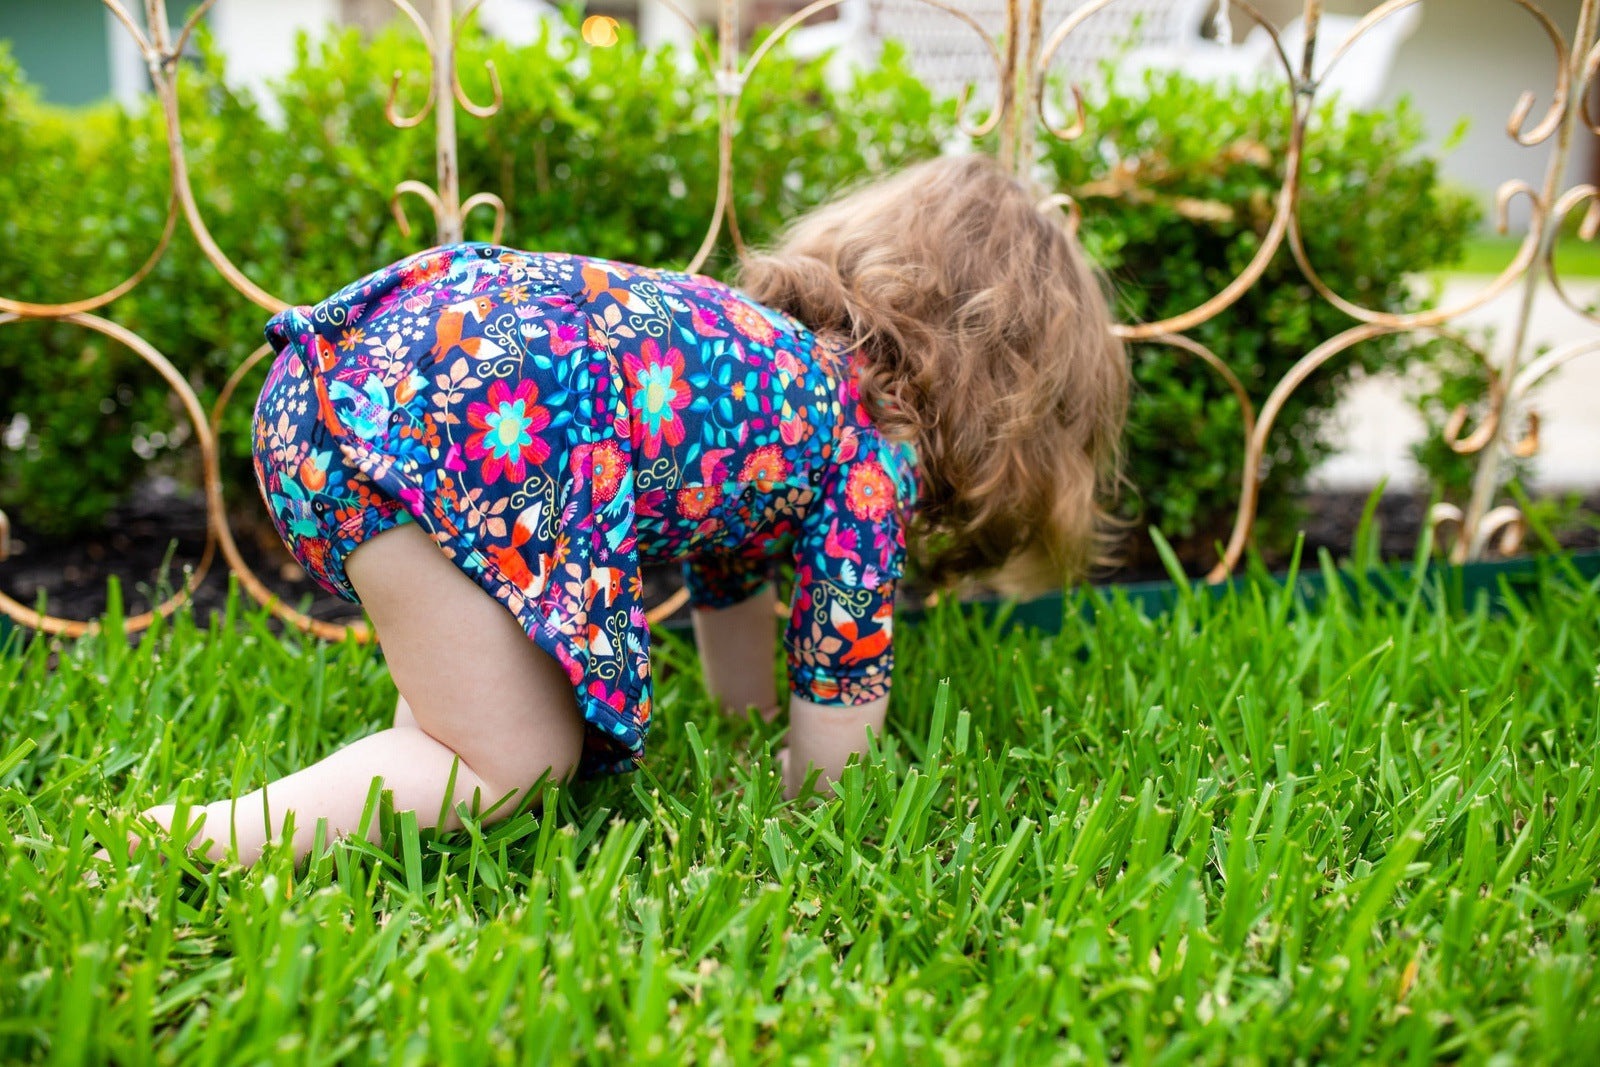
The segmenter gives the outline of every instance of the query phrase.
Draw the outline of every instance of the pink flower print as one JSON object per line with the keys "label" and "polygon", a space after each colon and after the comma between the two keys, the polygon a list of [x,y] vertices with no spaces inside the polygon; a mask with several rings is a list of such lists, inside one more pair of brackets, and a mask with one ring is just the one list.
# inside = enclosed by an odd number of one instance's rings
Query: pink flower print
{"label": "pink flower print", "polygon": [[682,351],[669,347],[664,354],[655,340],[651,338],[642,344],[639,355],[624,353],[624,369],[629,387],[629,400],[637,416],[632,440],[648,459],[660,455],[663,441],[670,446],[681,445],[686,430],[678,413],[692,402],[691,391],[683,377],[685,363]]}
{"label": "pink flower print", "polygon": [[592,444],[586,443],[578,446],[573,452],[572,461],[574,477],[574,488],[581,490],[585,484],[593,482],[592,496],[596,505],[603,505],[615,497],[623,479],[626,459],[620,446],[614,440],[606,440]]}
{"label": "pink flower print", "polygon": [[745,303],[735,300],[728,300],[721,305],[730,324],[742,335],[763,345],[771,345],[777,338],[777,330],[767,318]]}
{"label": "pink flower print", "polygon": [[729,336],[727,332],[719,328],[717,315],[709,309],[702,306],[694,306],[692,312],[695,333],[699,336],[706,338],[717,338]]}
{"label": "pink flower print", "polygon": [[837,436],[837,442],[833,458],[836,463],[841,464],[849,463],[858,455],[860,441],[858,432],[855,427],[848,425],[840,426]]}
{"label": "pink flower print", "polygon": [[588,687],[588,691],[591,696],[604,703],[617,713],[622,714],[626,707],[624,694],[620,691],[608,689],[602,681],[592,681]]}
{"label": "pink flower print", "polygon": [[860,564],[862,559],[856,549],[858,538],[856,531],[849,527],[841,528],[836,517],[831,522],[825,537],[825,554],[831,558],[848,559]]}
{"label": "pink flower print", "polygon": [[677,499],[679,513],[685,518],[696,521],[704,518],[721,499],[721,488],[715,485],[691,485],[678,490]]}
{"label": "pink flower print", "polygon": [[552,354],[558,357],[567,355],[585,343],[587,339],[586,329],[581,330],[578,324],[570,322],[562,322],[554,326],[550,332],[550,347]]}
{"label": "pink flower print", "polygon": [[810,435],[810,431],[805,408],[794,409],[786,400],[781,413],[779,426],[781,437],[785,445],[793,447],[798,445]]}
{"label": "pink flower print", "polygon": [[754,483],[758,490],[763,493],[768,493],[789,474],[790,466],[782,455],[781,448],[776,445],[767,445],[755,449],[746,460],[741,470],[740,477],[743,481]]}
{"label": "pink flower print", "polygon": [[486,403],[474,402],[468,407],[468,422],[480,432],[470,435],[466,443],[466,454],[470,459],[482,461],[482,478],[487,484],[505,478],[519,483],[526,478],[528,464],[540,464],[550,455],[549,445],[537,434],[551,423],[548,410],[536,404],[537,388],[532,379],[525,379],[512,390],[502,380],[490,384]]}
{"label": "pink flower print", "polygon": [[868,461],[851,468],[846,485],[846,502],[849,509],[857,518],[872,522],[880,522],[888,515],[894,504],[894,487],[885,470],[878,462]]}

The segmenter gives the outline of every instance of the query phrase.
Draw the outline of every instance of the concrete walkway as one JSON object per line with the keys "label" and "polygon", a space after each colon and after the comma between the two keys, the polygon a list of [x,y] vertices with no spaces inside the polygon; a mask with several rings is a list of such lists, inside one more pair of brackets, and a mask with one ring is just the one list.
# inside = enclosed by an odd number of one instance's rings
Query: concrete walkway
{"label": "concrete walkway", "polygon": [[[1331,489],[1367,488],[1386,476],[1392,489],[1421,488],[1423,479],[1409,449],[1424,433],[1423,423],[1406,396],[1416,388],[1394,375],[1381,375],[1352,386],[1336,413],[1338,453],[1313,473],[1313,485]],[[1530,394],[1530,405],[1541,416],[1541,452],[1533,461],[1534,480],[1540,490],[1580,489],[1588,492],[1600,488],[1600,351],[1579,356],[1545,378]],[[1532,343],[1559,346],[1600,336],[1600,325],[1571,311],[1547,284],[1536,295],[1531,322]],[[1503,356],[1521,300],[1522,287],[1514,286],[1483,307],[1453,321],[1456,326],[1468,329],[1495,326],[1498,347],[1490,352]],[[1444,283],[1440,304],[1457,304],[1482,291],[1492,278],[1454,275]],[[1580,279],[1568,285],[1568,290],[1580,303],[1600,302],[1600,279]]]}

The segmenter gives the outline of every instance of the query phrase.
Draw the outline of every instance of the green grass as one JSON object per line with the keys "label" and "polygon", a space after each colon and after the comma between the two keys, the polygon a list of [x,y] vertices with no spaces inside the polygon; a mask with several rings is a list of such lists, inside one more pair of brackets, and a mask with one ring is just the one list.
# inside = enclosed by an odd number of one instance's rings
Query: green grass
{"label": "green grass", "polygon": [[260,614],[242,609],[210,629],[183,617],[132,649],[118,632],[73,643],[37,641],[0,662],[0,1060],[66,1063],[507,1063],[575,1060],[677,1063],[1449,1062],[1590,1063],[1600,1051],[1600,998],[1594,947],[1600,863],[1600,585],[1565,576],[1554,562],[1540,597],[1496,611],[1448,605],[1440,587],[1410,587],[1395,601],[1335,590],[1312,610],[1268,586],[1182,600],[1171,615],[1150,620],[1120,601],[1101,603],[1093,626],[1069,609],[1058,636],[1010,630],[941,608],[904,634],[889,739],[823,803],[782,803],[772,757],[780,729],[713,716],[680,639],[662,639],[660,700],[647,772],[569,790],[552,813],[437,839],[391,817],[391,852],[342,842],[295,871],[280,853],[252,871],[193,869],[177,855],[112,872],[99,889],[82,881],[96,834],[115,839],[136,807],[180,794],[197,799],[294,769],[386,720],[394,694],[374,652],[274,636]]}
{"label": "green grass", "polygon": [[[1471,239],[1465,244],[1462,261],[1438,273],[1490,275],[1499,274],[1512,262],[1522,242],[1520,237],[1483,234]],[[1600,243],[1585,241],[1575,235],[1569,234],[1562,237],[1556,249],[1555,264],[1561,279],[1587,279],[1600,278]]]}

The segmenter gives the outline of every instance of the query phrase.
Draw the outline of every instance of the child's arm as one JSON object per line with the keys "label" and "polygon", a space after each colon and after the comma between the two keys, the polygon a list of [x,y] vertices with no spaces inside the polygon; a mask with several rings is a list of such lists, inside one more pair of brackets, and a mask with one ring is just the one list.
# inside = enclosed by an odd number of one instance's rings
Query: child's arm
{"label": "child's arm", "polygon": [[[696,607],[691,614],[707,688],[724,708],[739,713],[752,706],[769,722],[779,713],[773,666],[774,643],[777,635],[774,589],[769,583],[746,599],[723,608]],[[783,752],[785,794],[796,797],[812,765],[821,772],[819,786],[840,776],[850,755],[865,752],[869,726],[875,737],[883,733],[887,696],[856,706],[824,705],[795,695],[791,698],[788,746]]]}
{"label": "child's arm", "polygon": [[777,632],[774,589],[769,582],[743,601],[721,608],[696,607],[692,614],[695,635],[707,687],[714,698],[726,709],[739,714],[754,706],[769,723],[779,712],[774,674],[774,651]]}
{"label": "child's arm", "polygon": [[780,754],[783,764],[785,796],[793,798],[798,795],[811,766],[822,772],[816,787],[824,790],[826,783],[839,778],[850,756],[866,753],[869,726],[874,737],[882,737],[888,696],[884,696],[860,705],[822,705],[795,695],[790,704],[789,746]]}

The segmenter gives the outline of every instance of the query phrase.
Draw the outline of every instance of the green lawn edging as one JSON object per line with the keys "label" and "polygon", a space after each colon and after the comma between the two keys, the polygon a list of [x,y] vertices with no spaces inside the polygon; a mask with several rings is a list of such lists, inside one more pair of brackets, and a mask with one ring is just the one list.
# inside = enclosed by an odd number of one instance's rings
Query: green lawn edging
{"label": "green lawn edging", "polygon": [[[963,601],[963,609],[980,613],[988,621],[1001,621],[1004,628],[1021,625],[1046,633],[1060,633],[1070,600],[1079,600],[1079,612],[1090,621],[1107,602],[1122,597],[1151,619],[1170,613],[1184,598],[1201,595],[1217,600],[1266,583],[1279,590],[1293,578],[1296,596],[1309,608],[1327,596],[1328,569],[1238,575],[1219,583],[1159,581],[1111,583],[1019,601],[998,598]],[[1600,577],[1599,550],[1556,555],[1527,556],[1508,560],[1475,562],[1459,565],[1434,560],[1425,565],[1425,578],[1440,584],[1452,609],[1465,610],[1487,595],[1493,608],[1501,604],[1506,589],[1524,598],[1537,594],[1549,578],[1557,574],[1585,582]],[[1345,594],[1358,601],[1365,595],[1397,600],[1414,586],[1415,564],[1402,564],[1354,572],[1342,568],[1333,570]],[[693,633],[688,617],[658,623],[660,629],[677,634]],[[897,613],[897,620],[913,626],[927,614],[927,608],[909,608]]]}
{"label": "green lawn edging", "polygon": [[[989,600],[971,601],[964,605],[992,620],[1003,618],[1006,627],[1022,625],[1048,633],[1060,632],[1070,599],[1079,600],[1079,611],[1089,620],[1111,599],[1124,598],[1151,619],[1168,614],[1187,597],[1206,596],[1214,600],[1241,593],[1264,582],[1279,590],[1292,580],[1296,596],[1310,608],[1327,596],[1329,569],[1235,576],[1220,583],[1149,581],[1091,586],[1085,596],[1075,593],[1053,594],[1024,601]],[[1600,550],[1553,556],[1532,556],[1500,561],[1481,561],[1458,565],[1434,560],[1424,566],[1424,580],[1437,583],[1445,594],[1448,605],[1456,610],[1468,609],[1486,596],[1492,608],[1501,605],[1507,591],[1525,599],[1538,594],[1550,578],[1558,574],[1584,582],[1600,578]],[[1366,596],[1397,600],[1415,586],[1416,568],[1413,563],[1354,572],[1344,569],[1332,570],[1344,593],[1357,601]],[[926,613],[924,608],[902,612],[902,619],[913,624]]]}

